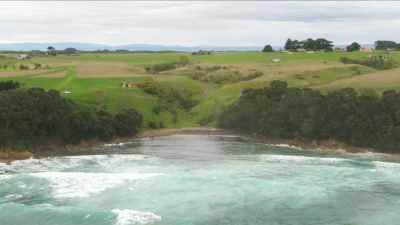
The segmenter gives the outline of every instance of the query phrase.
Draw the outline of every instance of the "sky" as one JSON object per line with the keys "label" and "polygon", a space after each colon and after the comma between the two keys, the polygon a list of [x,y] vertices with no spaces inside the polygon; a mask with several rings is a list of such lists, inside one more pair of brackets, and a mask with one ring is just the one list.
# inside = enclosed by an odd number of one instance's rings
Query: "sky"
{"label": "sky", "polygon": [[300,39],[323,37],[333,41],[337,44],[348,44],[354,40],[365,45],[379,39],[400,41],[400,2],[372,2],[368,1],[350,2],[334,2],[330,1],[320,2],[311,1],[283,2],[259,2],[255,1],[241,2],[214,2],[210,1],[198,2],[183,1],[173,2],[131,2],[107,2],[83,1],[63,2],[59,1],[49,2],[8,2],[0,1],[0,43],[35,42],[79,42],[118,45],[134,43],[193,46],[200,45],[229,46],[258,46],[268,44],[282,46],[287,38]]}

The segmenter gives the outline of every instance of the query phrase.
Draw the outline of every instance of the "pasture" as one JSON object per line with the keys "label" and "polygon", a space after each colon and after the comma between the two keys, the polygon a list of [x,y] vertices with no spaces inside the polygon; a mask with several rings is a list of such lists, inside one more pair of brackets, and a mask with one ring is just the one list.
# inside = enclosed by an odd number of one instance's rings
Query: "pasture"
{"label": "pasture", "polygon": [[[340,62],[340,58],[344,56],[349,58],[360,59],[366,59],[370,53],[353,52],[349,53],[279,53],[243,52],[226,52],[207,55],[193,55],[186,53],[84,53],[76,55],[38,56],[28,60],[13,60],[14,54],[0,54],[0,80],[13,80],[21,82],[26,87],[38,87],[58,90],[62,95],[79,103],[90,105],[112,111],[116,111],[128,107],[134,107],[144,115],[146,125],[151,126],[174,127],[183,127],[203,125],[212,125],[215,117],[224,107],[237,99],[244,88],[261,88],[268,85],[270,81],[278,79],[287,81],[291,86],[316,88],[328,91],[345,87],[352,87],[358,90],[373,89],[379,93],[388,89],[400,89],[400,69],[376,70],[362,65],[344,64]],[[151,94],[139,86],[127,87],[121,87],[123,82],[135,84],[146,83],[149,79],[164,87],[178,90],[188,96],[195,104],[190,109],[164,110],[159,111],[155,110],[163,99],[163,96]],[[187,58],[189,62],[164,71],[151,74],[147,68],[153,65],[178,63],[183,57]],[[400,62],[400,53],[392,52],[391,57],[395,60]],[[26,69],[39,64],[41,68],[33,69]],[[279,62],[272,61],[279,58]]]}

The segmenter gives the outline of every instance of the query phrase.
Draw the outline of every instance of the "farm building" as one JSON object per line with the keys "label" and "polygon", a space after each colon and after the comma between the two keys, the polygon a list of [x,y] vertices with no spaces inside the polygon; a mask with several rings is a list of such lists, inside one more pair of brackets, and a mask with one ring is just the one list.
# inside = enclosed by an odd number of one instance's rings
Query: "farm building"
{"label": "farm building", "polygon": [[30,56],[26,54],[19,54],[21,55],[17,55],[16,58],[18,60],[24,60],[31,59],[31,56]]}
{"label": "farm building", "polygon": [[127,81],[123,81],[121,84],[121,87],[126,88],[142,88],[143,86],[143,84],[141,83],[135,83]]}
{"label": "farm building", "polygon": [[362,48],[361,47],[360,52],[373,52],[373,49],[371,48]]}

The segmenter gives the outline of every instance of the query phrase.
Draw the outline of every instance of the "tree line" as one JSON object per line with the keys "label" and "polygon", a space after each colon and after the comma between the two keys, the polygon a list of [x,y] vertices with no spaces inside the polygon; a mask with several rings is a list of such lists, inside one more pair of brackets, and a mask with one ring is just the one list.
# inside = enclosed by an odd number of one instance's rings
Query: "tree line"
{"label": "tree line", "polygon": [[334,91],[324,95],[318,90],[289,87],[285,81],[272,81],[270,86],[262,89],[248,89],[243,91],[241,96],[236,102],[225,109],[218,117],[218,127],[230,129],[272,137],[293,139],[297,138],[309,140],[321,140],[332,139],[344,142],[355,146],[370,147],[390,152],[399,152],[400,144],[400,92],[392,90],[383,92],[382,96],[372,93],[359,94],[353,88],[346,88]]}
{"label": "tree line", "polygon": [[319,50],[328,51],[333,51],[333,42],[323,38],[314,39],[310,38],[309,37],[308,39],[301,41],[289,39],[286,41],[284,48],[289,51],[297,51],[300,49],[304,49],[308,51],[321,51]]}
{"label": "tree line", "polygon": [[[333,51],[333,42],[323,38],[313,39],[311,38],[301,41],[294,39],[289,39],[285,42],[284,49],[290,51],[298,51],[302,49],[309,51]],[[393,41],[381,40],[377,40],[379,41],[375,41],[375,50],[400,50],[400,43]],[[361,45],[357,42],[353,42],[344,49],[349,52],[355,51],[359,51],[361,49]],[[264,46],[261,52],[272,52],[274,51],[271,45],[269,44]]]}
{"label": "tree line", "polygon": [[[33,148],[36,146],[51,144],[63,145],[68,144],[77,144],[85,140],[95,140],[108,141],[115,137],[129,136],[137,133],[141,127],[143,119],[141,114],[132,108],[123,110],[117,113],[112,114],[104,110],[97,110],[87,106],[77,104],[70,100],[63,98],[58,91],[52,90],[46,90],[39,88],[32,88],[28,89],[20,88],[18,84],[15,89],[8,89],[0,91],[0,148]],[[0,87],[2,86],[4,82],[0,82]]]}
{"label": "tree line", "polygon": [[400,48],[400,43],[397,43],[394,41],[379,40],[375,42],[375,49],[380,50],[396,49],[399,50]]}

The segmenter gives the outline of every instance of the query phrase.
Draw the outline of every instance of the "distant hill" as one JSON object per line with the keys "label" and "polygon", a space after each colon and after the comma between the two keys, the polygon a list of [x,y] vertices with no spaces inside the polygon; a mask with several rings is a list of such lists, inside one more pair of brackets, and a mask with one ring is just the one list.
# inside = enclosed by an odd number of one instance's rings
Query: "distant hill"
{"label": "distant hill", "polygon": [[[172,51],[191,52],[200,50],[219,51],[260,51],[264,46],[217,46],[209,45],[193,46],[171,45],[145,44],[137,44],[115,45],[110,45],[90,43],[69,42],[47,43],[37,43],[27,42],[25,43],[0,43],[0,50],[21,51],[42,50],[46,50],[48,46],[52,46],[59,50],[62,50],[66,48],[75,48],[79,50],[90,51],[107,49],[108,50],[118,50],[118,49],[134,51]],[[364,47],[373,48],[375,44],[360,44]],[[283,49],[283,46],[273,46],[274,50],[279,50]],[[346,47],[347,45],[342,44],[338,44],[334,47]]]}
{"label": "distant hill", "polygon": [[[67,43],[28,43],[0,43],[0,50],[20,51],[41,50],[46,50],[48,46],[52,46],[57,49],[60,50],[71,47],[76,49],[89,51],[106,49],[111,50],[115,50],[120,49],[134,51],[178,51],[189,52],[201,50],[228,51],[260,51],[262,48],[262,46],[201,46],[191,46],[169,45],[145,44],[138,44],[116,45],[109,45],[89,43],[77,43],[73,42]],[[277,49],[280,47],[276,47]]]}

